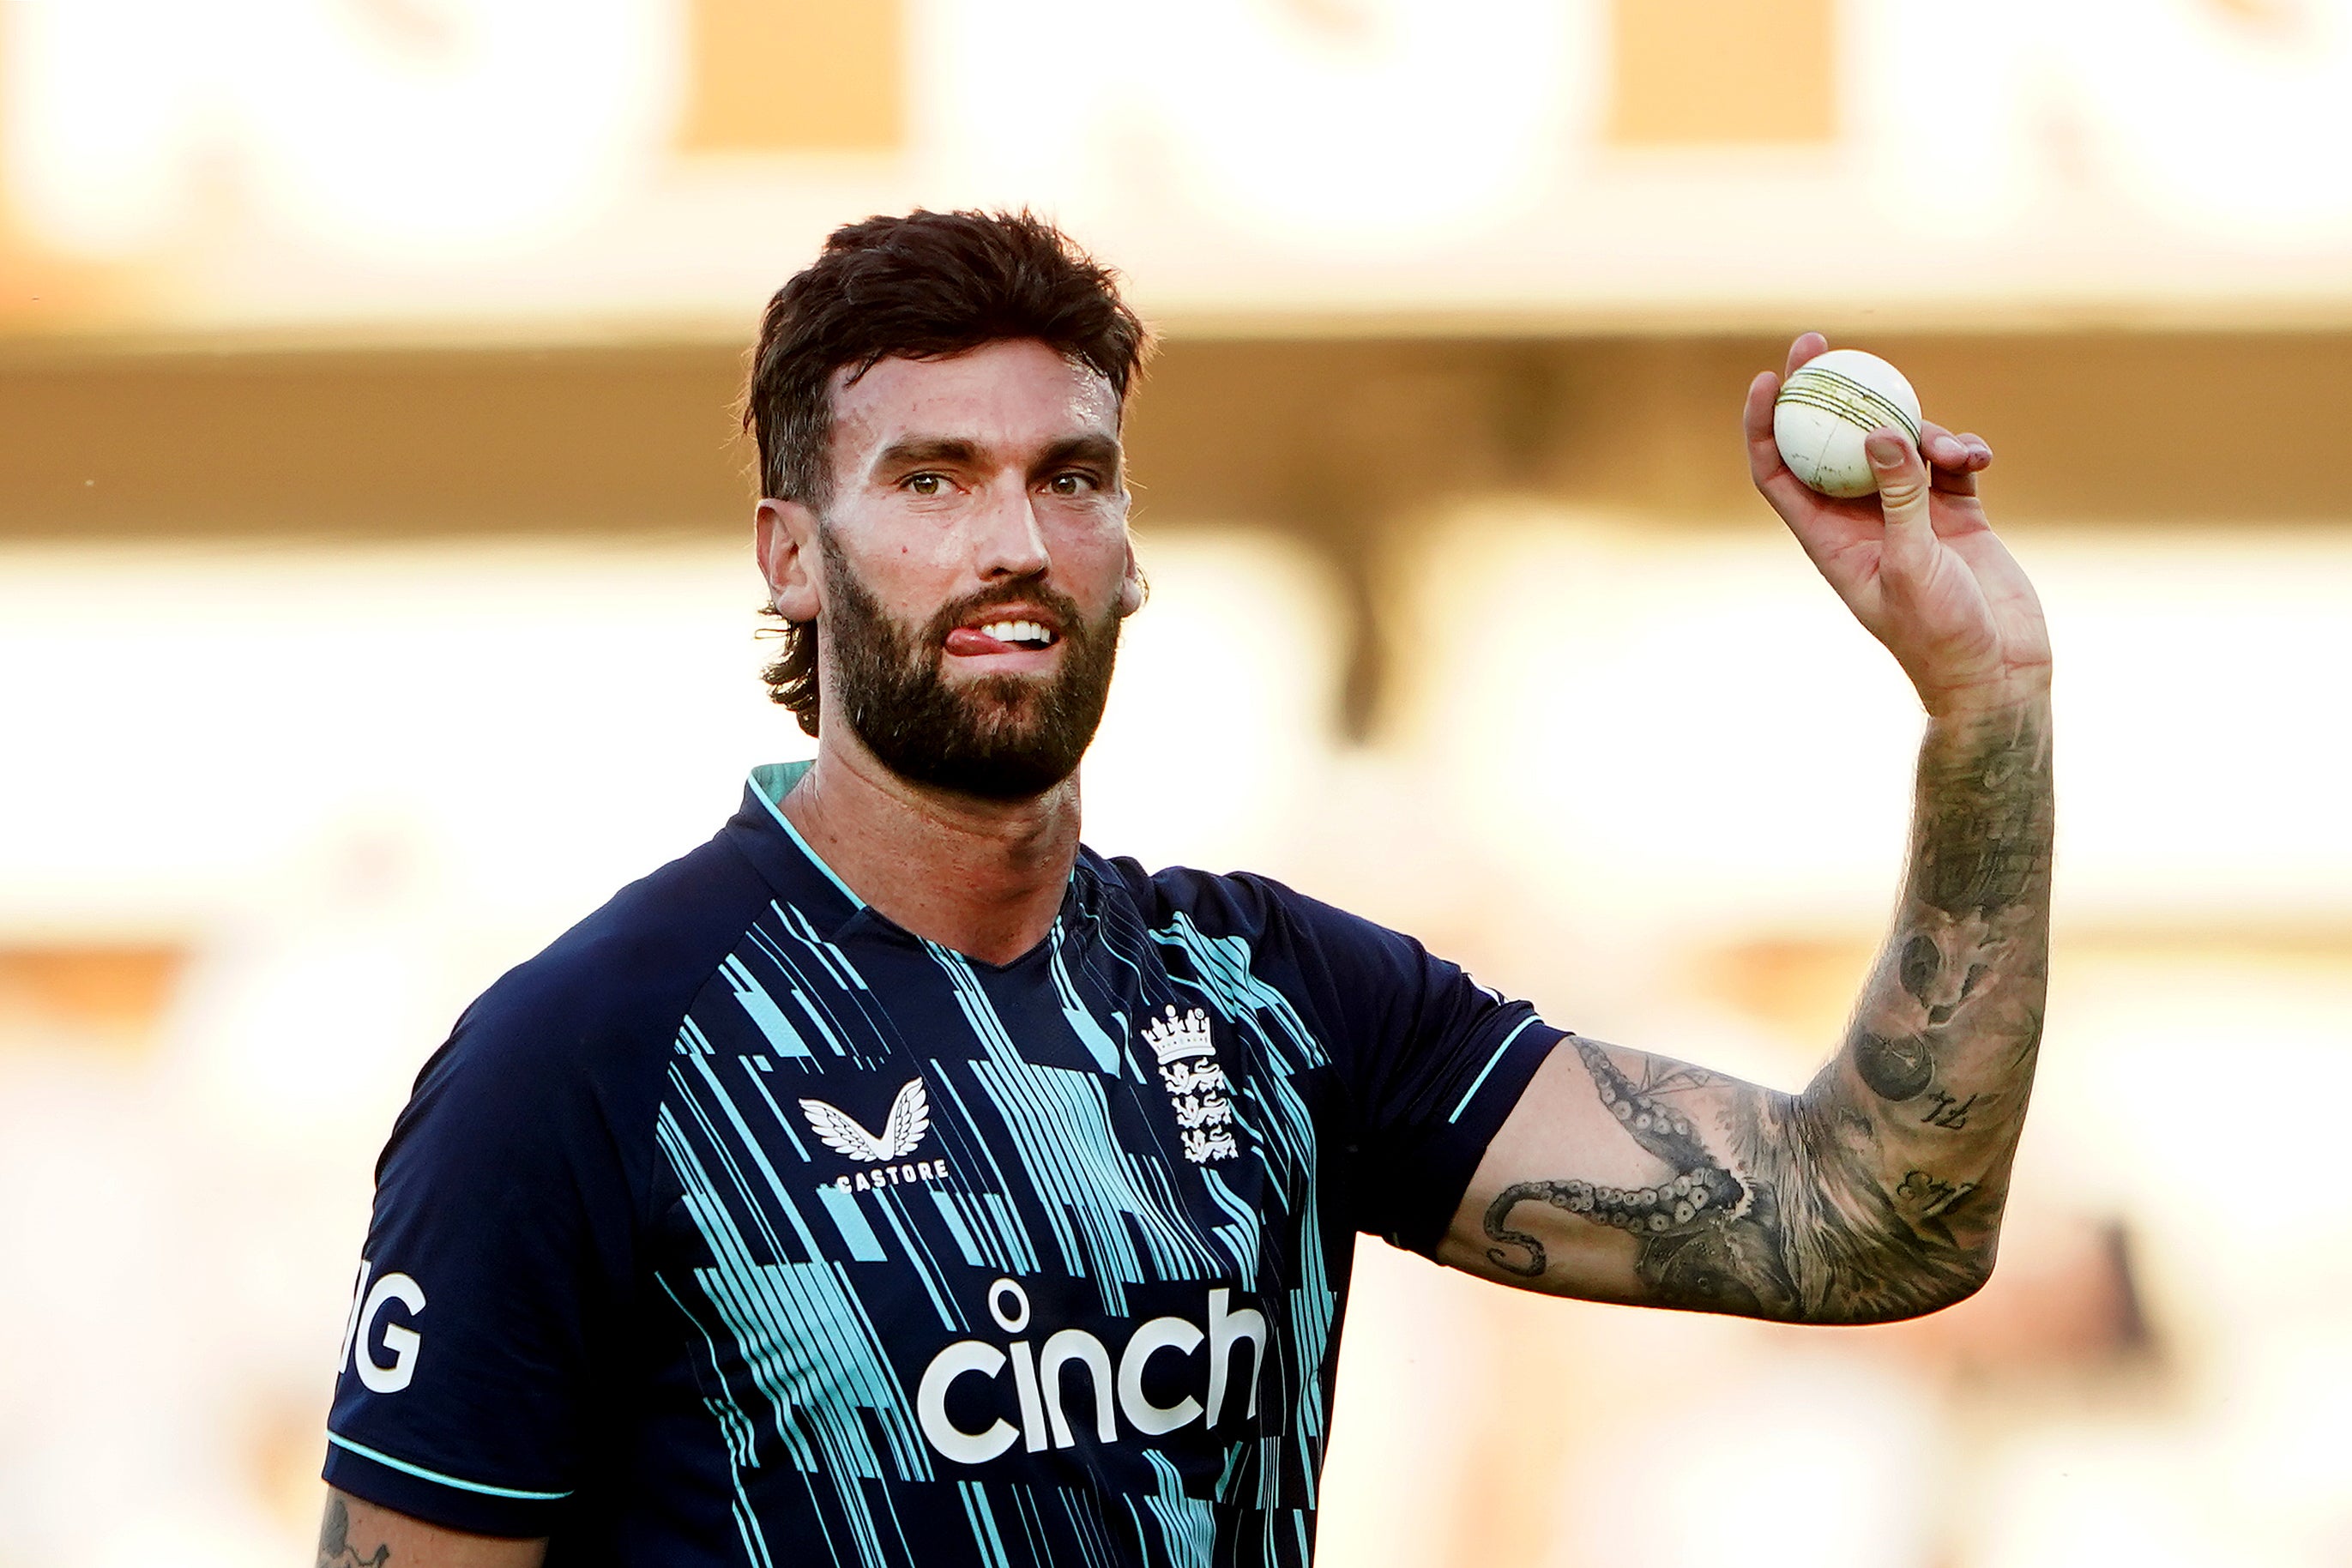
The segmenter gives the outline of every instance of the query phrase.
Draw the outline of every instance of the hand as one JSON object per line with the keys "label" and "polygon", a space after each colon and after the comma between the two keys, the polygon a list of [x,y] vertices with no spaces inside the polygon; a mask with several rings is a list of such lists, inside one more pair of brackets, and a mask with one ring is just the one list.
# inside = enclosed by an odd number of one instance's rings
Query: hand
{"label": "hand", "polygon": [[[1871,435],[1865,446],[1880,487],[1876,496],[1837,500],[1809,489],[1784,464],[1773,435],[1773,409],[1781,377],[1766,371],[1750,384],[1744,413],[1752,479],[1822,574],[1864,626],[1893,653],[1934,716],[2002,706],[2048,692],[2051,653],[2042,610],[2031,583],[1986,521],[1975,477],[1991,462],[1991,449],[1981,438],[1923,422],[1917,447],[1900,430],[1886,427]],[[1829,346],[1822,335],[1809,331],[1793,342],[1786,366],[1790,374]]]}

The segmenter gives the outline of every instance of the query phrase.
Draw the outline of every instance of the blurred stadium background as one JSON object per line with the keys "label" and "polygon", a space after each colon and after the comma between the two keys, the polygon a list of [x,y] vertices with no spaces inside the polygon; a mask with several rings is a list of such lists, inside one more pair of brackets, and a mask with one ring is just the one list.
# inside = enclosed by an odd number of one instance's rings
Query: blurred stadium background
{"label": "blurred stadium background", "polygon": [[2336,1142],[2352,1094],[2351,507],[2341,476],[2352,376],[2352,15],[2347,0],[1202,0],[1139,6],[1004,0],[0,0],[0,1566],[297,1562],[316,1530],[320,1425],[375,1153],[411,1076],[467,998],[625,880],[711,831],[751,764],[806,751],[757,685],[746,460],[730,413],[757,306],[837,222],[914,205],[1034,204],[1123,268],[1166,344],[1131,416],[1139,523],[1153,580],[1087,779],[1092,842],[1111,852],[1265,870],[1416,933],[1570,1026],[1796,1087],[1832,1043],[1894,892],[1916,721],[1909,693],[1746,489],[1736,422],[1744,381],[1809,325],[1897,359],[1939,419],[1996,443],[1995,516],[2043,588],[2062,655],[2062,887],[2046,1056],[2000,1277],[1977,1300],[1916,1326],[1811,1332],[1522,1299],[1363,1244],[1322,1528],[1330,1568],[2351,1563],[2352,1237]]}

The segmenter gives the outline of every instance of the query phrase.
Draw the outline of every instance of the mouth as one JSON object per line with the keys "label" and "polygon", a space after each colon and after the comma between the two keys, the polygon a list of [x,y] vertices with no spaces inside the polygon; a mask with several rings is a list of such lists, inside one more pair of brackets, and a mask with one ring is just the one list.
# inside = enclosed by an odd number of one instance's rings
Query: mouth
{"label": "mouth", "polygon": [[1055,647],[1062,639],[1060,631],[1047,620],[1034,616],[1003,615],[951,629],[943,642],[948,654],[967,658],[1042,653]]}

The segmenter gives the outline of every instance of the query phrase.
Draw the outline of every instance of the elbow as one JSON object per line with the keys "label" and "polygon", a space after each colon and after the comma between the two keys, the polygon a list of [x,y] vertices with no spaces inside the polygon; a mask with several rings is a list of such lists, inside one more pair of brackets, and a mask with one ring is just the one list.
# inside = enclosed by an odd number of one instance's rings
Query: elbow
{"label": "elbow", "polygon": [[1968,1300],[1980,1291],[1991,1281],[1997,1258],[1989,1249],[1981,1258],[1970,1259],[1958,1287],[1933,1310],[1939,1310]]}
{"label": "elbow", "polygon": [[1832,1302],[1814,1321],[1847,1326],[1869,1326],[1907,1321],[1945,1310],[1978,1294],[1991,1279],[1994,1260],[1989,1254],[1981,1258],[1906,1258],[1901,1266],[1869,1270],[1870,1278]]}
{"label": "elbow", "polygon": [[1990,1258],[1979,1265],[1972,1260],[1969,1265],[1919,1281],[1917,1300],[1881,1321],[1892,1322],[1909,1321],[1943,1311],[1976,1295],[1990,1282],[1994,1267]]}

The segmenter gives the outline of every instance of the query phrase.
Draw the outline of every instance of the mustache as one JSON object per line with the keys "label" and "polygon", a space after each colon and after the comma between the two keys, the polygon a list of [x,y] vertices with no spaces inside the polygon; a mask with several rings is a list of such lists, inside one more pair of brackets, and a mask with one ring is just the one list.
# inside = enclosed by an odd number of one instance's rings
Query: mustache
{"label": "mustache", "polygon": [[1001,605],[1034,605],[1048,610],[1059,622],[1062,637],[1076,641],[1086,641],[1094,630],[1075,601],[1033,576],[976,593],[950,603],[933,615],[924,628],[924,643],[931,647],[943,645],[946,636],[979,612]]}

